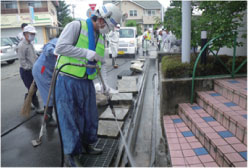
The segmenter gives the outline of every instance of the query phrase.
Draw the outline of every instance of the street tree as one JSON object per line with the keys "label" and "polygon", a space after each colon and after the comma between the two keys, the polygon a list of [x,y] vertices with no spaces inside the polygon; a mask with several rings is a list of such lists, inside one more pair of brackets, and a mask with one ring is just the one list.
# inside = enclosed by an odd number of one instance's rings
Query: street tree
{"label": "street tree", "polygon": [[[209,40],[221,34],[226,33],[223,37],[215,41],[211,47],[212,50],[217,50],[220,48],[225,46],[231,48],[233,45],[233,41],[234,35],[238,35],[238,30],[242,25],[243,17],[246,11],[246,7],[247,1],[201,1],[195,2],[197,1],[192,1],[191,6],[191,10],[198,10],[202,14],[193,15],[191,21],[191,47],[197,47],[200,43],[200,34],[203,30],[207,31],[207,35]],[[164,18],[164,27],[171,31],[180,40],[182,35],[181,33],[182,25],[181,26],[182,20],[182,3],[179,1],[172,1],[171,6],[165,13]],[[242,45],[242,43],[237,43],[238,46]],[[246,37],[245,33],[242,37]]]}
{"label": "street tree", "polygon": [[142,33],[141,25],[140,24],[136,24],[138,23],[134,20],[127,20],[125,24],[126,27],[136,27],[137,31],[137,34],[139,35],[143,34]]}
{"label": "street tree", "polygon": [[60,26],[63,27],[65,27],[66,24],[72,21],[73,21],[73,19],[70,15],[70,8],[69,10],[70,5],[66,4],[64,0],[60,0],[62,1],[59,1],[59,5],[57,9],[57,13],[58,21],[60,22]]}

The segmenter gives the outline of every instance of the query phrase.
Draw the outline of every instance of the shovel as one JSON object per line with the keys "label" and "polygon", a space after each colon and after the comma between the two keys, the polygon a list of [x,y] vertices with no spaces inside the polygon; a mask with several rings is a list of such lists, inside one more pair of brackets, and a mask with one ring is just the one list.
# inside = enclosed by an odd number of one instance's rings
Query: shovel
{"label": "shovel", "polygon": [[46,104],[47,104],[44,111],[44,114],[41,127],[39,135],[39,138],[31,141],[31,142],[34,148],[35,147],[36,147],[40,145],[41,143],[41,139],[43,135],[44,130],[43,132],[45,125],[46,127],[45,117],[46,117],[49,101],[50,101],[51,93],[52,92],[55,79],[56,73],[56,67],[53,72],[51,84],[51,86],[50,86],[47,100]]}

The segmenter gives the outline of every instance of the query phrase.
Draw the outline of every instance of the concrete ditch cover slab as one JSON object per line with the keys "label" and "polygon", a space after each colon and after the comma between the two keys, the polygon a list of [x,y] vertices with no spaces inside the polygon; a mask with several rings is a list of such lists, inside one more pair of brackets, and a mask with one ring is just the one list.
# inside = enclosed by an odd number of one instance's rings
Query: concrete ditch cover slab
{"label": "concrete ditch cover slab", "polygon": [[138,63],[131,64],[130,69],[131,70],[135,72],[143,72],[143,69],[144,63],[140,63],[142,62]]}
{"label": "concrete ditch cover slab", "polygon": [[127,80],[123,80],[125,79],[120,80],[119,79],[117,83],[118,89],[118,91],[121,93],[136,93],[138,92],[137,85],[137,81],[136,83],[137,78],[136,77],[132,78],[131,77]]}
{"label": "concrete ditch cover slab", "polygon": [[[121,120],[123,121],[128,113],[129,109],[129,106],[114,106],[114,108],[117,120]],[[109,106],[100,116],[99,118],[102,119],[108,119],[115,120],[114,116],[111,109],[110,108]]]}
{"label": "concrete ditch cover slab", "polygon": [[118,94],[113,94],[112,99],[111,97],[111,101],[114,103],[112,104],[128,104],[128,105],[132,103],[133,96],[132,93],[116,93]]}
{"label": "concrete ditch cover slab", "polygon": [[[99,120],[98,130],[98,134],[99,136],[110,137],[117,138],[119,134],[118,126],[117,125],[116,121],[104,120]],[[122,127],[124,122],[120,121],[117,121],[120,127],[121,129]]]}

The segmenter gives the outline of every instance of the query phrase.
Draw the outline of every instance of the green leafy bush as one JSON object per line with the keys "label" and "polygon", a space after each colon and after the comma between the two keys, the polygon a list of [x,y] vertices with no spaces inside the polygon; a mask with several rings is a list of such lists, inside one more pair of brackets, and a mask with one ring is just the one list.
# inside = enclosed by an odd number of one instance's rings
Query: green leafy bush
{"label": "green leafy bush", "polygon": [[[191,58],[191,63],[181,63],[181,55],[175,55],[171,56],[164,56],[162,59],[162,63],[161,67],[163,75],[166,78],[175,78],[192,77],[193,69],[196,57],[192,55]],[[207,59],[207,64],[205,65],[200,64],[200,59],[199,61],[196,70],[196,76],[221,75],[219,74],[229,74],[229,73],[223,65],[213,56],[208,56]],[[233,57],[228,56],[224,55],[222,55],[218,57],[226,64],[228,69],[231,71],[232,67],[232,61]],[[235,65],[235,69],[236,68],[248,57],[236,57]],[[240,70],[238,73],[241,74],[247,73],[247,68],[245,64]]]}

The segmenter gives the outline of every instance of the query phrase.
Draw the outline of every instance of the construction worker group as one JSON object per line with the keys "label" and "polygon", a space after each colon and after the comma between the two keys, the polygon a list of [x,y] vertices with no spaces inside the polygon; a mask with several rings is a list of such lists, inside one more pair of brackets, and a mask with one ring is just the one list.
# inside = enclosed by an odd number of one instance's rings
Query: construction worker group
{"label": "construction worker group", "polygon": [[[93,81],[97,76],[97,72],[96,68],[90,68],[74,66],[64,66],[59,73],[56,80],[55,91],[52,95],[57,101],[53,102],[51,97],[47,105],[46,101],[48,98],[48,91],[51,86],[51,81],[54,69],[58,69],[65,64],[70,63],[96,65],[103,67],[105,62],[104,55],[105,49],[103,36],[112,30],[112,35],[110,38],[113,60],[113,66],[117,67],[115,59],[117,55],[118,43],[118,30],[120,25],[122,14],[118,7],[113,4],[109,3],[98,8],[91,17],[86,20],[77,21],[73,21],[67,24],[61,33],[59,38],[55,38],[50,41],[44,46],[43,51],[39,58],[36,57],[32,43],[35,37],[36,31],[34,27],[30,25],[25,26],[23,32],[24,37],[18,47],[18,53],[20,60],[20,74],[26,87],[29,91],[32,81],[34,80],[39,91],[43,102],[44,108],[47,106],[46,117],[47,126],[54,126],[58,125],[61,132],[61,139],[63,143],[63,147],[65,162],[65,166],[80,166],[79,156],[84,153],[96,155],[102,153],[102,149],[95,148],[93,144],[97,142],[98,118],[98,114],[96,102],[96,96],[95,87]],[[58,116],[57,124],[53,117],[53,108],[55,102]],[[37,103],[37,97],[35,94],[33,103],[38,110],[40,105]],[[107,87],[104,94],[108,94],[111,88]]]}

